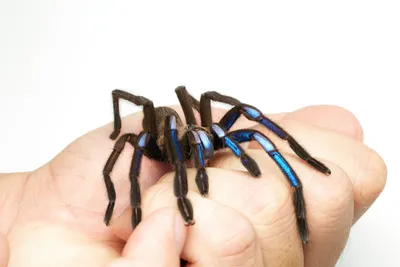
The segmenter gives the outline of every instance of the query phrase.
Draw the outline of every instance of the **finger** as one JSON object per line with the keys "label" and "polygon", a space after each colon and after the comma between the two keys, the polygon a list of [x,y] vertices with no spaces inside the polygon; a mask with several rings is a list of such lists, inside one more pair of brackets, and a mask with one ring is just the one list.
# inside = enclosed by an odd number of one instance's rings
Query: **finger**
{"label": "finger", "polygon": [[315,105],[301,108],[293,112],[288,113],[282,118],[279,120],[285,119],[296,120],[300,122],[303,122],[309,125],[337,132],[359,141],[363,141],[364,136],[362,128],[359,121],[357,119],[351,112],[341,107],[328,105]]}
{"label": "finger", "polygon": [[[251,222],[239,212],[219,203],[212,201],[212,195],[208,198],[204,198],[194,191],[190,191],[188,197],[192,203],[194,208],[196,224],[188,228],[188,235],[183,252],[182,257],[189,262],[189,267],[222,266],[226,267],[235,266],[252,266],[259,267],[263,266],[262,256],[258,240]],[[164,207],[172,207],[176,210],[176,198],[173,192],[173,174],[166,174],[159,183],[151,188],[145,195],[143,201],[143,215],[146,216],[154,211]],[[125,238],[130,230],[129,227],[130,209],[122,215],[114,225],[113,229],[120,238]],[[221,175],[240,176],[240,173],[236,173],[229,171],[210,169],[211,186],[215,177]],[[190,188],[193,189],[197,186],[193,182],[195,173],[190,169],[188,175],[190,183]]]}
{"label": "finger", "polygon": [[[351,183],[346,173],[334,164],[327,162],[332,171],[332,175],[328,177],[311,169],[300,160],[290,154],[283,154],[296,172],[303,183],[304,196],[306,201],[310,234],[310,242],[305,246],[306,250],[305,258],[306,266],[331,266],[338,258],[343,249],[347,239],[353,216],[353,200]],[[247,153],[259,164],[262,174],[261,179],[252,179],[256,185],[254,189],[250,190],[243,186],[235,190],[248,191],[249,196],[245,198],[244,204],[236,203],[233,199],[217,200],[226,202],[226,205],[231,205],[245,213],[253,224],[257,225],[256,230],[261,241],[261,246],[268,263],[278,264],[282,257],[289,259],[294,263],[303,253],[294,215],[291,192],[287,180],[276,165],[264,151],[248,149]],[[212,166],[244,171],[246,170],[231,153],[223,153],[212,162]],[[308,265],[317,261],[320,265]],[[253,213],[258,208],[261,212]],[[276,195],[285,197],[271,197]],[[282,183],[286,186],[278,186]]]}
{"label": "finger", "polygon": [[[354,216],[354,195],[352,189],[352,185],[349,176],[339,166],[326,162],[327,164],[335,174],[328,177],[314,171],[315,175],[302,179],[304,188],[304,194],[307,204],[307,219],[309,223],[310,235],[310,242],[304,248],[304,266],[308,267],[321,266],[334,267],[343,251],[348,239]],[[305,170],[306,168],[299,159],[294,158]]]}
{"label": "finger", "polygon": [[180,256],[185,242],[186,234],[186,228],[183,221],[178,212],[174,209],[169,208],[156,211],[143,220],[129,238],[122,254],[122,257],[115,260],[108,265],[110,267],[129,267],[133,266],[138,267],[159,266],[174,267],[180,267]]}
{"label": "finger", "polygon": [[[308,150],[315,156],[326,159],[332,162],[339,160],[337,163],[344,171],[348,172],[354,187],[355,205],[354,223],[364,214],[373,203],[382,191],[386,182],[387,174],[387,169],[383,160],[376,152],[357,141],[363,141],[363,132],[359,122],[351,112],[339,107],[338,106],[313,106],[302,108],[293,112],[284,114],[277,121]],[[280,146],[283,151],[293,153],[287,146]],[[264,127],[257,127],[258,130],[270,135]],[[253,143],[248,146],[250,148],[260,148],[258,144]],[[328,136],[332,131],[335,138],[334,142],[328,141],[333,137]],[[336,153],[331,154],[331,148],[335,149]],[[324,136],[318,135],[318,132],[324,132]]]}
{"label": "finger", "polygon": [[[284,128],[304,147],[315,157],[324,159],[337,165],[348,174],[352,183],[355,202],[355,206],[354,223],[358,220],[373,203],[382,191],[386,182],[387,172],[386,166],[382,158],[373,150],[362,143],[337,132],[306,124],[300,122],[289,118],[280,121],[280,125]],[[261,131],[270,136],[274,139],[280,150],[287,153],[293,154],[293,151],[287,145],[283,145],[282,141],[278,140],[273,136],[263,127],[257,126],[256,129]],[[248,147],[253,148],[253,144]]]}
{"label": "finger", "polygon": [[1,233],[0,236],[0,267],[5,267],[8,265],[9,253],[9,248],[8,243],[5,237]]}

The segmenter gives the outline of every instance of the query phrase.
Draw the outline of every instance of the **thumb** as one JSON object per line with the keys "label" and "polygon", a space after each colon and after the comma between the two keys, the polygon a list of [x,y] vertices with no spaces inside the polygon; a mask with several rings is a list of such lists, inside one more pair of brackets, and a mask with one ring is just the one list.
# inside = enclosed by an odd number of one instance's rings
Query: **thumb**
{"label": "thumb", "polygon": [[142,221],[129,238],[126,244],[121,257],[111,262],[107,267],[146,267],[151,266],[180,267],[180,257],[186,238],[186,228],[181,217],[175,209],[169,208],[165,208],[156,211],[147,218]]}
{"label": "thumb", "polygon": [[8,265],[9,251],[8,243],[5,237],[1,234],[0,235],[0,267],[5,267]]}

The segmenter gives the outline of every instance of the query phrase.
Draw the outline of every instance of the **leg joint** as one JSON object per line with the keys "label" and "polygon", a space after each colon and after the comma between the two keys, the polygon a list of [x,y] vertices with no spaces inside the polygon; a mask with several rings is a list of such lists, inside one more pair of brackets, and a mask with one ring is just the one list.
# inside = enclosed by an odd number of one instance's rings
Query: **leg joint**
{"label": "leg joint", "polygon": [[113,100],[114,99],[116,99],[121,98],[125,100],[129,101],[139,106],[151,106],[154,104],[150,100],[146,98],[141,96],[137,96],[122,90],[116,89],[112,91]]}

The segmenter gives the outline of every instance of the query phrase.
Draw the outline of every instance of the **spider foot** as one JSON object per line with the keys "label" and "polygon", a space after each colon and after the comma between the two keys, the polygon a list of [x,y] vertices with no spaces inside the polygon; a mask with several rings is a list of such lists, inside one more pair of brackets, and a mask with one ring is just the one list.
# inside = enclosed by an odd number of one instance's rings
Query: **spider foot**
{"label": "spider foot", "polygon": [[309,241],[309,235],[308,226],[306,220],[302,219],[304,220],[298,220],[298,227],[301,240],[304,243],[302,244],[307,244]]}
{"label": "spider foot", "polygon": [[309,233],[308,226],[306,218],[306,211],[305,204],[302,187],[298,186],[299,187],[295,187],[295,190],[293,194],[293,199],[296,217],[297,217],[297,223],[300,236],[301,239],[304,244],[307,244],[309,240]]}
{"label": "spider foot", "polygon": [[287,139],[289,145],[292,149],[299,157],[307,162],[310,166],[319,171],[327,175],[331,175],[331,171],[329,168],[319,161],[315,159],[291,136],[288,136]]}
{"label": "spider foot", "polygon": [[188,199],[184,197],[180,197],[177,199],[178,207],[178,208],[185,222],[185,223],[186,226],[190,226],[195,224],[195,222],[193,218],[193,209],[192,205]]}
{"label": "spider foot", "polygon": [[115,140],[118,136],[120,133],[120,131],[116,130],[114,130],[109,137],[110,139]]}
{"label": "spider foot", "polygon": [[307,161],[308,164],[317,170],[327,175],[329,175],[331,174],[331,170],[329,168],[319,161],[313,158],[309,158]]}
{"label": "spider foot", "polygon": [[109,226],[110,224],[110,222],[113,211],[115,205],[115,201],[110,201],[107,207],[106,212],[104,218],[104,220],[103,220],[106,226]]}
{"label": "spider foot", "polygon": [[240,158],[243,165],[254,177],[259,177],[261,174],[260,168],[259,167],[255,160],[253,159],[248,155],[244,153],[242,154],[241,154]]}
{"label": "spider foot", "polygon": [[200,193],[203,196],[207,196],[208,194],[209,187],[208,176],[204,167],[202,167],[197,170],[196,178],[195,180]]}
{"label": "spider foot", "polygon": [[142,216],[142,212],[140,207],[132,207],[132,214],[131,221],[132,229],[135,229],[137,227],[141,220]]}

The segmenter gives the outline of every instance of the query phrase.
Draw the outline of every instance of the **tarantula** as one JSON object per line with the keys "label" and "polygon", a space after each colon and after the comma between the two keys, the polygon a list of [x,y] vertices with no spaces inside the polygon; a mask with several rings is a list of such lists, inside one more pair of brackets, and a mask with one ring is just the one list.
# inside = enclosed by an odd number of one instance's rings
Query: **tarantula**
{"label": "tarantula", "polygon": [[[293,151],[310,166],[327,175],[331,174],[330,169],[310,155],[296,140],[277,124],[268,118],[258,109],[250,105],[242,103],[234,98],[211,91],[201,95],[200,102],[190,95],[184,86],[180,86],[175,91],[182,107],[186,121],[186,125],[184,125],[177,112],[171,108],[165,107],[154,107],[152,101],[140,96],[136,96],[121,90],[114,90],[112,93],[114,113],[114,130],[109,137],[114,140],[118,137],[121,127],[121,120],[119,110],[119,99],[123,99],[143,107],[144,116],[143,121],[143,131],[137,135],[133,133],[122,134],[116,142],[114,148],[105,165],[103,173],[108,195],[109,203],[105,213],[104,222],[108,226],[113,213],[116,197],[115,189],[110,174],[116,161],[127,142],[134,146],[134,152],[129,176],[131,185],[130,197],[132,210],[131,224],[133,229],[141,222],[141,197],[138,179],[143,155],[151,159],[173,165],[175,171],[174,184],[174,193],[177,198],[177,206],[187,226],[195,224],[192,205],[187,197],[188,186],[185,162],[193,159],[197,172],[195,179],[200,195],[207,196],[209,187],[206,165],[207,160],[212,160],[215,151],[224,148],[229,148],[241,161],[243,165],[255,178],[261,174],[258,164],[245,152],[240,143],[254,140],[259,143],[268,155],[275,161],[294,189],[293,200],[300,238],[305,244],[310,239],[306,217],[306,211],[301,182],[293,169],[279,152],[274,144],[262,133],[253,129],[244,129],[228,132],[231,127],[241,115],[266,127],[281,139],[286,140]],[[212,121],[211,101],[215,101],[228,104],[233,106],[218,123]],[[201,120],[201,127],[197,123],[193,109],[197,110],[200,114]]]}

